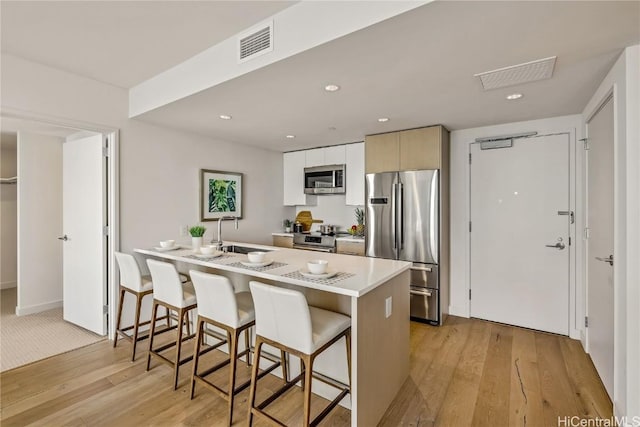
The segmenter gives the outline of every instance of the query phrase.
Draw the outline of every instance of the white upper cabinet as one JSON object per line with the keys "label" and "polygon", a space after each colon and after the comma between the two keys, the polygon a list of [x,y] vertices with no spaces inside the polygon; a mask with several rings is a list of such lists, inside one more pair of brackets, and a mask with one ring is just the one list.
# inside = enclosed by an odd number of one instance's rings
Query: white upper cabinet
{"label": "white upper cabinet", "polygon": [[340,145],[338,146],[334,146],[305,150],[305,166],[309,167],[330,165],[341,164],[345,164],[345,145]]}
{"label": "white upper cabinet", "polygon": [[303,152],[305,155],[305,161],[304,166],[308,167],[321,166],[325,165],[324,154],[324,148],[317,148],[315,149],[306,150]]}
{"label": "white upper cabinet", "polygon": [[309,167],[346,164],[346,205],[364,205],[364,143],[334,146],[283,153],[283,173],[284,187],[283,204],[287,206],[312,205],[317,204],[317,196],[304,194],[304,168]]}
{"label": "white upper cabinet", "polygon": [[346,204],[361,206],[365,204],[365,158],[364,143],[356,143],[343,146],[345,148],[346,170]]}
{"label": "white upper cabinet", "polygon": [[283,181],[284,185],[283,200],[283,204],[289,206],[315,204],[316,196],[308,195],[304,194],[304,170],[306,158],[305,151],[283,153]]}
{"label": "white upper cabinet", "polygon": [[338,146],[332,146],[324,148],[324,164],[327,165],[346,164],[346,145],[340,145]]}

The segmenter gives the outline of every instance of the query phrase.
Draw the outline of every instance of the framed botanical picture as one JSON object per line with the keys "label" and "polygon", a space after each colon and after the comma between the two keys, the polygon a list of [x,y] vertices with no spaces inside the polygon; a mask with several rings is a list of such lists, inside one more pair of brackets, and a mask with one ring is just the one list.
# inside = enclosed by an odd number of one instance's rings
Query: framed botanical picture
{"label": "framed botanical picture", "polygon": [[243,175],[239,173],[201,169],[200,174],[200,221],[207,221],[214,220],[225,216],[242,217],[242,181]]}

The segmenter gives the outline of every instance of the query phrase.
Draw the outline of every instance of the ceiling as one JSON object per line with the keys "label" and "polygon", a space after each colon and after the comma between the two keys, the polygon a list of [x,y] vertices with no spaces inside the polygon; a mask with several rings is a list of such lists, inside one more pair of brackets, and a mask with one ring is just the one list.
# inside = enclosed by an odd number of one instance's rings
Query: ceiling
{"label": "ceiling", "polygon": [[40,63],[85,76],[127,89],[187,59],[229,37],[295,3],[291,1],[12,1],[2,0],[0,4],[1,20],[1,48],[3,53],[9,53]]}
{"label": "ceiling", "polygon": [[[580,113],[625,46],[640,43],[640,1],[621,2],[534,1],[530,2],[441,1],[431,3],[139,116],[137,119],[230,141],[283,151],[363,140],[363,135],[441,123],[451,130]],[[56,2],[11,4],[2,0],[2,51],[128,88],[292,4],[268,2],[89,2],[67,2],[61,10]],[[484,92],[474,74],[551,56],[558,56],[552,79]],[[342,90],[329,94],[322,89],[328,82],[340,85]],[[525,96],[518,101],[505,101],[506,94],[521,92]],[[233,120],[219,120],[220,113],[233,116]],[[378,117],[389,117],[388,123],[378,123]],[[296,135],[295,139],[284,138],[288,134]]]}

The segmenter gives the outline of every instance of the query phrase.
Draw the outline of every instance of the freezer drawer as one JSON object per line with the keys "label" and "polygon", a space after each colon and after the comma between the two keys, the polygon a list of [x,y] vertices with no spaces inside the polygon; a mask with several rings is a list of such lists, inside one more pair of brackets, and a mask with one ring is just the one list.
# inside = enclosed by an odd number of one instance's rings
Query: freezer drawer
{"label": "freezer drawer", "polygon": [[430,264],[413,263],[410,271],[411,275],[410,284],[415,287],[439,289],[438,270],[438,265]]}
{"label": "freezer drawer", "polygon": [[440,325],[439,295],[439,291],[436,289],[415,287],[411,285],[410,292],[410,315],[412,320],[416,320],[436,325]]}

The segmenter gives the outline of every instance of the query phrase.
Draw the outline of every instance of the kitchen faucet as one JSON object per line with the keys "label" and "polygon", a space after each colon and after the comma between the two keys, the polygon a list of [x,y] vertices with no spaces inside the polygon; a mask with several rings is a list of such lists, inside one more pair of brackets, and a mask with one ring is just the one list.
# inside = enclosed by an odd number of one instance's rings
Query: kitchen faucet
{"label": "kitchen faucet", "polygon": [[233,219],[234,221],[235,228],[237,231],[238,227],[238,217],[236,216],[225,216],[218,218],[217,229],[217,241],[212,240],[211,243],[215,245],[217,250],[221,250],[223,245],[223,242],[221,234],[222,232],[222,220],[228,220]]}

